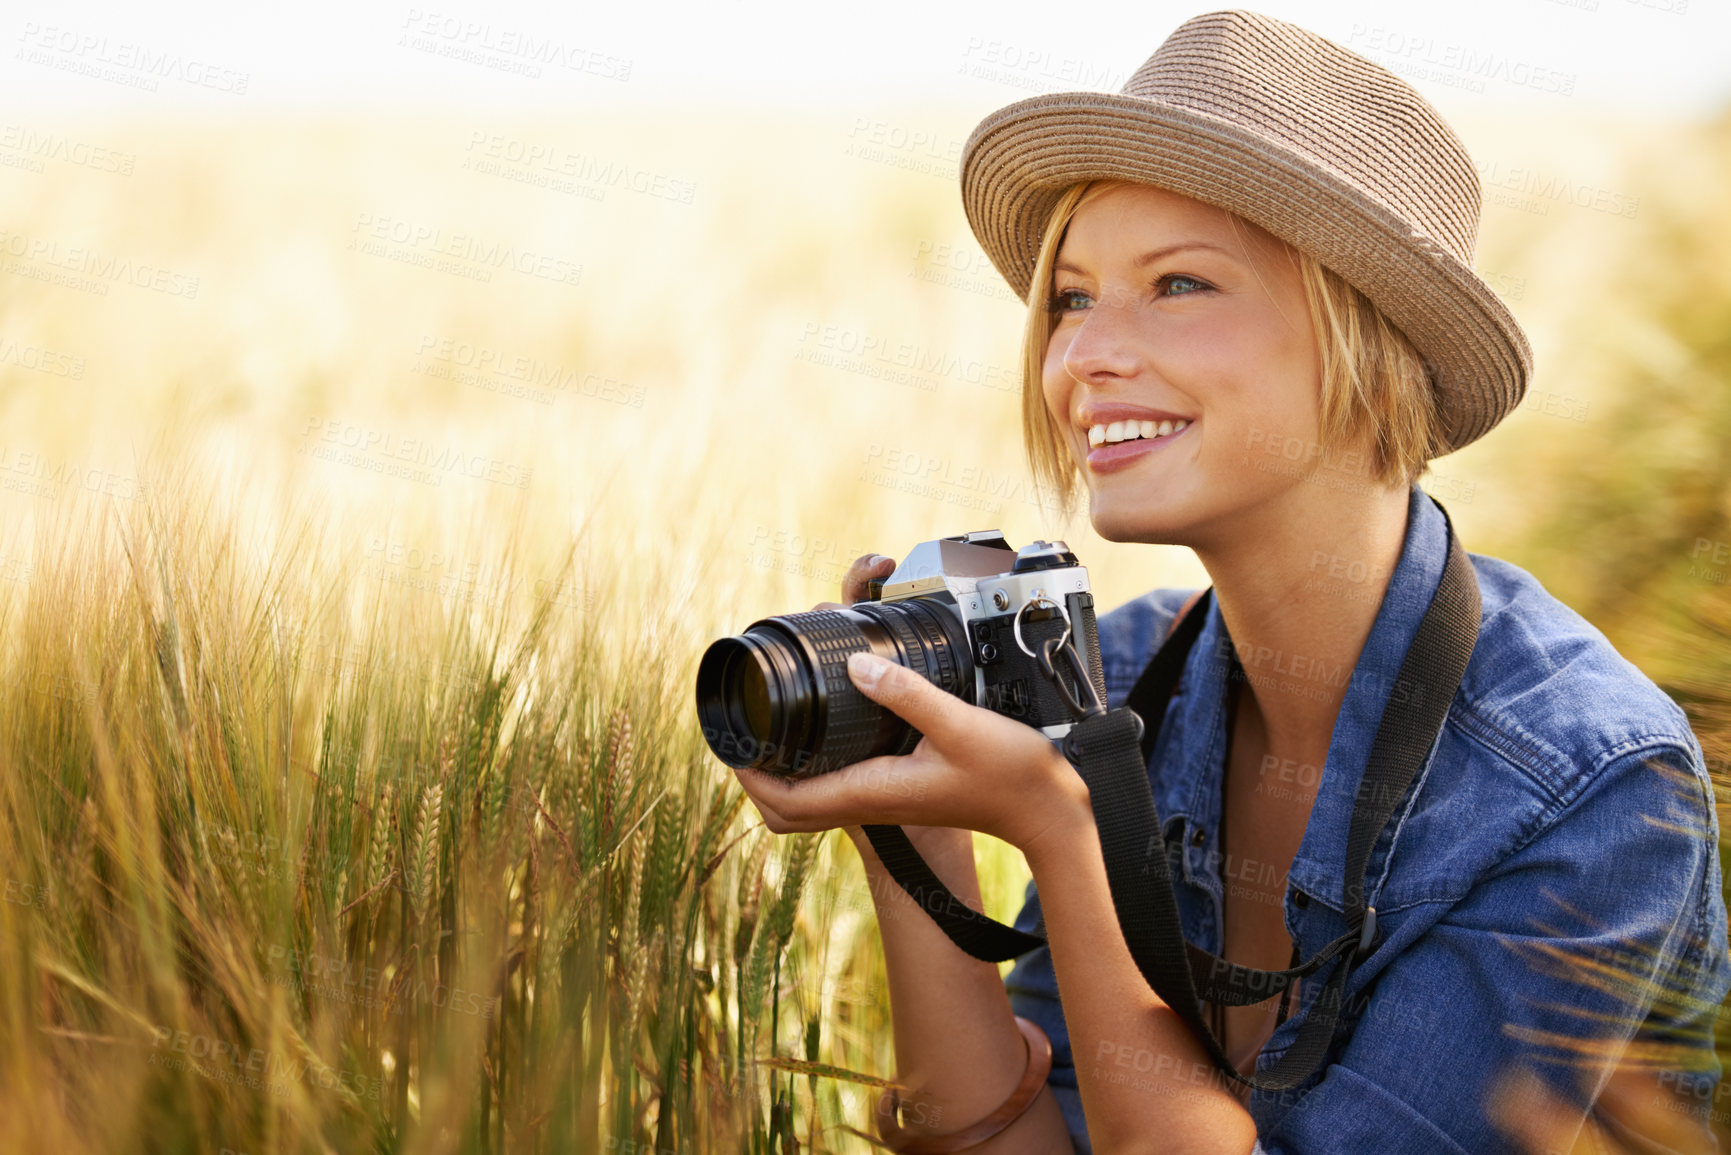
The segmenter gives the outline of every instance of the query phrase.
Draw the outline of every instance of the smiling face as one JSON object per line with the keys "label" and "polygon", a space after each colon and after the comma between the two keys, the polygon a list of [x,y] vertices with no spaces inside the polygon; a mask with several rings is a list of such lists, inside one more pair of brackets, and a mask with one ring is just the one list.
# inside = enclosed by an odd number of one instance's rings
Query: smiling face
{"label": "smiling face", "polygon": [[1104,181],[1088,189],[1071,219],[1054,264],[1052,330],[1041,372],[1044,403],[1089,486],[1093,526],[1107,540],[1199,544],[1243,518],[1295,494],[1317,462],[1309,453],[1296,461],[1267,451],[1270,437],[1280,446],[1315,447],[1320,435],[1321,367],[1300,268],[1282,241],[1218,208],[1153,186]]}

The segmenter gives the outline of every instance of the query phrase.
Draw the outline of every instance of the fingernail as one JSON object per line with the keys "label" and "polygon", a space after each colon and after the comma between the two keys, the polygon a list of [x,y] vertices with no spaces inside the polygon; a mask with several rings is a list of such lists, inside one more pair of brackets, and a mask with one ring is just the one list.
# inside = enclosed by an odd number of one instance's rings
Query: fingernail
{"label": "fingernail", "polygon": [[883,659],[866,651],[859,651],[849,656],[848,663],[850,674],[857,683],[867,688],[875,687],[890,664]]}
{"label": "fingernail", "polygon": [[869,563],[872,568],[875,568],[884,562],[891,562],[893,565],[894,559],[890,558],[885,555],[878,554],[874,554]]}

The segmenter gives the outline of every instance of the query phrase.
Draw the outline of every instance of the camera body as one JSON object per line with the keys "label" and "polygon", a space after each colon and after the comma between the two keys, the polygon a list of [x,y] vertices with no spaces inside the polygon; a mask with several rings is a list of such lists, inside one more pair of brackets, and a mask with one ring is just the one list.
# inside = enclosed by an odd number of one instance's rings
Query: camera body
{"label": "camera body", "polygon": [[[1073,723],[1070,711],[1034,656],[1040,641],[1070,632],[1102,702],[1106,695],[1095,622],[1095,611],[1086,571],[1062,541],[1039,541],[1013,551],[1000,531],[990,530],[936,539],[916,545],[876,592],[879,605],[925,597],[950,608],[960,619],[968,636],[974,673],[972,703],[1030,724],[1055,740],[1065,736]],[[1077,698],[1087,697],[1082,687],[1072,687]],[[1064,606],[1062,614],[1050,602]]]}
{"label": "camera body", "polygon": [[857,691],[846,672],[847,657],[865,649],[911,669],[960,699],[1031,725],[1056,742],[1074,725],[1073,713],[1037,658],[1041,641],[1068,636],[1093,683],[1093,694],[1075,683],[1073,667],[1054,662],[1053,671],[1077,701],[1106,697],[1088,574],[1062,541],[1039,541],[1015,551],[996,529],[928,540],[914,547],[887,578],[871,582],[866,599],[842,610],[816,610],[759,620],[741,634],[712,643],[698,667],[698,709],[706,741],[722,761],[800,779],[875,756],[906,754],[920,741],[919,731]]}

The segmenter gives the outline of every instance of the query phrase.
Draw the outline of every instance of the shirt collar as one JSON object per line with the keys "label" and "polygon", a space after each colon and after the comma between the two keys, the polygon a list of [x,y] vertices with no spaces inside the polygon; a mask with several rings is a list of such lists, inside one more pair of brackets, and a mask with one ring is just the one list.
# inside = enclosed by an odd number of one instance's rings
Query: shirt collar
{"label": "shirt collar", "polygon": [[[1401,556],[1389,581],[1377,615],[1352,673],[1334,728],[1318,794],[1290,874],[1295,887],[1338,908],[1344,905],[1344,861],[1352,812],[1368,756],[1399,669],[1440,582],[1448,550],[1448,527],[1441,509],[1416,484],[1410,487],[1407,523]],[[1168,763],[1176,770],[1162,793],[1172,816],[1182,814],[1204,829],[1207,845],[1217,848],[1226,734],[1228,677],[1244,675],[1215,598],[1210,598],[1207,616],[1186,664],[1178,708],[1180,730]],[[1320,684],[1342,676],[1301,667],[1297,658],[1259,654],[1251,665],[1261,674]]]}

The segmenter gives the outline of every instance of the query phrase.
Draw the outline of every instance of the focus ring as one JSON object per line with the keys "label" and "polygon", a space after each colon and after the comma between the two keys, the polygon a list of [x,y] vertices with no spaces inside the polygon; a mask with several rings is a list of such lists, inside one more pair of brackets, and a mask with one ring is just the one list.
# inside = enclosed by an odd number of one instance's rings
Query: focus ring
{"label": "focus ring", "polygon": [[793,777],[803,777],[841,767],[862,759],[869,752],[886,711],[857,690],[846,672],[850,654],[871,648],[858,623],[837,611],[817,610],[789,616],[798,621],[783,627],[808,657],[824,708],[820,713],[822,737],[813,751],[809,765],[791,767]]}
{"label": "focus ring", "polygon": [[974,700],[971,661],[965,669],[962,663],[963,653],[955,643],[948,628],[954,620],[938,616],[947,612],[924,602],[909,602],[908,607],[910,612],[916,611],[924,617],[931,642],[930,649],[935,660],[936,670],[925,673],[928,679],[941,688],[971,704]]}
{"label": "focus ring", "polygon": [[[927,647],[923,644],[915,624],[911,619],[917,602],[905,601],[891,604],[897,612],[885,612],[888,607],[874,606],[857,608],[893,634],[900,647],[899,662],[929,681],[936,681],[927,663]],[[917,729],[904,723],[899,729],[899,737],[881,752],[888,755],[902,755],[912,752],[922,736]]]}

